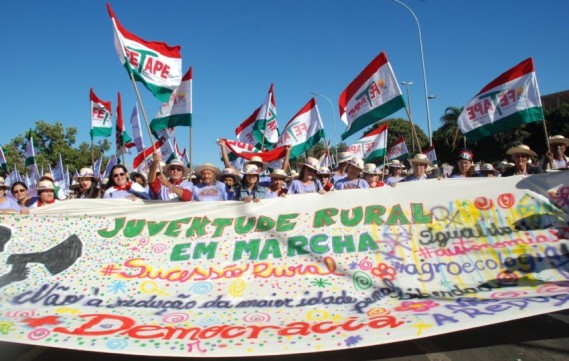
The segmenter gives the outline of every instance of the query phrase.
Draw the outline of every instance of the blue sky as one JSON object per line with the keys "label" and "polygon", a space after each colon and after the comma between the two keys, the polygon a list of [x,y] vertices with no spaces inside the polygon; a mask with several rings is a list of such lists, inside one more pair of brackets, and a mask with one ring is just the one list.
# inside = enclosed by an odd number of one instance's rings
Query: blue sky
{"label": "blue sky", "polygon": [[[339,94],[370,61],[384,49],[398,80],[415,83],[409,88],[414,122],[427,132],[426,111],[417,27],[409,11],[393,0],[285,0],[214,0],[202,1],[172,0],[165,2],[139,0],[110,2],[117,17],[128,30],[147,40],[157,40],[182,47],[183,71],[193,65],[194,116],[192,159],[194,164],[209,162],[221,165],[215,138],[235,139],[234,129],[263,102],[270,85],[274,82],[278,124],[283,127],[316,91],[332,100],[334,108],[322,97],[316,98],[328,137],[333,144],[339,143],[344,127],[338,118],[337,101]],[[89,141],[89,90],[92,86],[98,96],[116,105],[117,90],[121,92],[125,122],[129,119],[136,97],[133,87],[114,50],[112,27],[104,1],[38,1],[6,2],[0,14],[1,38],[4,49],[1,63],[3,83],[0,92],[4,112],[0,144],[4,144],[34,125],[36,120],[78,127],[80,141]],[[541,95],[569,89],[568,59],[569,3],[565,0],[403,0],[415,11],[421,26],[429,94],[437,95],[429,104],[432,131],[440,126],[439,119],[447,106],[462,106],[485,85],[504,71],[530,56],[534,58]],[[161,106],[144,87],[139,87],[149,121]],[[189,146],[189,128],[179,128],[177,138],[182,147]],[[360,137],[361,132],[345,140],[350,145]],[[393,116],[406,117],[401,110]]]}

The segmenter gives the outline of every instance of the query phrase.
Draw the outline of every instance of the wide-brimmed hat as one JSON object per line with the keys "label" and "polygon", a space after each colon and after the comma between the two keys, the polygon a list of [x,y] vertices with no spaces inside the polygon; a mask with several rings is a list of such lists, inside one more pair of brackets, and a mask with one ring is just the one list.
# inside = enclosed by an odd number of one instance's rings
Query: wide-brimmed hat
{"label": "wide-brimmed hat", "polygon": [[307,157],[304,163],[300,163],[300,165],[308,167],[316,171],[318,171],[319,167],[319,161],[315,158],[311,157]]}
{"label": "wide-brimmed hat", "polygon": [[361,158],[353,157],[348,163],[349,166],[353,166],[361,170],[365,169],[364,168],[364,162]]}
{"label": "wide-brimmed hat", "polygon": [[321,175],[331,175],[332,173],[328,167],[320,167],[318,171],[318,174]]}
{"label": "wide-brimmed hat", "polygon": [[52,183],[56,183],[55,182],[54,176],[51,173],[47,172],[49,173],[44,173],[42,177],[40,177],[39,181],[46,180],[48,180],[52,182]]}
{"label": "wide-brimmed hat", "polygon": [[10,186],[5,183],[5,179],[2,177],[0,177],[0,188],[3,189],[10,189]]}
{"label": "wide-brimmed hat", "polygon": [[278,168],[276,168],[272,170],[272,171],[268,176],[271,178],[279,179],[283,179],[283,180],[287,178],[286,172],[282,169]]}
{"label": "wide-brimmed hat", "polygon": [[262,168],[261,168],[257,165],[259,164],[252,163],[244,165],[242,172],[245,175],[258,175],[262,172]]}
{"label": "wide-brimmed hat", "polygon": [[480,172],[487,173],[492,173],[495,175],[499,174],[499,171],[493,167],[493,165],[489,163],[485,163],[480,166]]}
{"label": "wide-brimmed hat", "polygon": [[338,159],[337,163],[342,163],[347,162],[353,158],[353,154],[349,152],[341,152],[337,154]]}
{"label": "wide-brimmed hat", "polygon": [[406,167],[399,161],[400,160],[395,159],[394,159],[387,165],[391,168],[400,168],[402,169]]}
{"label": "wide-brimmed hat", "polygon": [[376,174],[376,172],[377,166],[373,163],[365,163],[363,167],[363,171],[362,172],[366,174]]}
{"label": "wide-brimmed hat", "polygon": [[556,135],[549,138],[549,143],[552,144],[563,144],[567,146],[569,146],[569,139],[564,137],[561,135]]}
{"label": "wide-brimmed hat", "polygon": [[214,165],[210,163],[206,163],[202,165],[196,167],[196,174],[201,175],[202,171],[207,170],[209,170],[213,172],[218,178],[221,173],[221,170],[217,167]]}
{"label": "wide-brimmed hat", "polygon": [[141,177],[145,179],[147,179],[146,175],[140,172],[134,171],[130,173],[130,179],[133,180],[134,180],[135,177]]}
{"label": "wide-brimmed hat", "polygon": [[419,163],[428,165],[432,166],[433,165],[431,161],[429,159],[427,155],[420,153],[416,154],[415,154],[414,158],[409,159],[409,162],[414,163]]}
{"label": "wide-brimmed hat", "polygon": [[531,150],[529,146],[522,144],[511,148],[505,153],[508,155],[521,154],[525,154],[533,157],[537,157],[537,154],[533,151]]}
{"label": "wide-brimmed hat", "polygon": [[260,156],[254,156],[242,165],[244,167],[250,164],[254,164],[257,165],[260,170],[260,172],[264,171],[267,165],[262,159]]}
{"label": "wide-brimmed hat", "polygon": [[172,159],[167,165],[162,168],[163,174],[169,175],[170,173],[170,168],[171,166],[175,166],[182,167],[183,173],[182,178],[184,178],[188,175],[189,171],[189,167],[188,169],[184,164],[182,160],[176,159]]}
{"label": "wide-brimmed hat", "polygon": [[38,192],[46,190],[55,190],[55,188],[54,183],[48,180],[41,180],[43,181],[39,181],[36,187],[36,189]]}
{"label": "wide-brimmed hat", "polygon": [[236,183],[240,182],[241,178],[233,168],[225,168],[221,173],[218,179],[221,181],[226,178],[229,177],[233,178],[234,182]]}
{"label": "wide-brimmed hat", "polygon": [[284,180],[288,182],[289,182],[293,180],[298,178],[299,177],[299,173],[295,170],[294,169],[290,171],[290,176],[286,176],[288,177]]}
{"label": "wide-brimmed hat", "polygon": [[101,179],[93,173],[95,172],[90,168],[87,167],[81,168],[78,175],[71,178],[79,183],[81,178],[93,178],[93,182],[97,182]]}
{"label": "wide-brimmed hat", "polygon": [[463,160],[470,161],[468,162],[473,162],[473,154],[471,150],[467,149],[463,149],[458,153],[457,158],[457,162]]}

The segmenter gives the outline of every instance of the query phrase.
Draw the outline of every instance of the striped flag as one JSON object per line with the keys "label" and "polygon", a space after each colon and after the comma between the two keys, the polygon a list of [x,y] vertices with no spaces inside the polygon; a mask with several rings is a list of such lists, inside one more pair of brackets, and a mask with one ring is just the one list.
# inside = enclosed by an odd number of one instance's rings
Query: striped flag
{"label": "striped flag", "polygon": [[459,127],[467,139],[472,142],[494,134],[532,122],[544,120],[544,117],[535,70],[532,58],[528,58],[499,76],[483,88],[464,108],[458,119]]}
{"label": "striped flag", "polygon": [[264,103],[258,108],[243,122],[236,128],[235,132],[237,139],[246,143],[251,144],[260,149],[261,147],[268,149],[272,149],[278,140],[279,136],[278,126],[276,116],[276,106],[274,94],[274,87],[272,83]]}
{"label": "striped flag", "polygon": [[290,153],[290,158],[293,159],[302,154],[319,142],[325,137],[325,133],[316,102],[313,97],[286,125],[283,129],[282,133],[276,146],[281,147],[288,145],[292,146]]}
{"label": "striped flag", "polygon": [[182,61],[180,51],[180,46],[170,46],[162,42],[150,41],[146,41],[126,30],[120,23],[116,17],[109,4],[106,5],[113,25],[115,47],[120,61],[129,73],[132,74],[135,80],[143,83],[148,90],[159,100],[163,102],[168,102],[171,94],[180,84],[182,79]]}
{"label": "striped flag", "polygon": [[365,134],[355,143],[348,148],[348,151],[354,155],[354,157],[361,158],[366,162],[371,162],[382,159],[386,155],[387,149],[387,140],[388,128],[387,123],[385,123]]}
{"label": "striped flag", "polygon": [[381,52],[348,86],[341,94],[339,98],[340,119],[348,124],[346,131],[341,135],[343,140],[360,130],[376,122],[405,107],[405,103],[395,75],[387,58],[385,52]]}
{"label": "striped flag", "polygon": [[150,127],[153,132],[169,128],[173,128],[179,126],[192,126],[192,67],[190,67],[188,71],[184,76],[181,83],[171,95],[169,101],[162,104],[162,105],[155,117],[150,123]]}
{"label": "striped flag", "polygon": [[387,155],[388,161],[390,161],[396,159],[402,161],[409,158],[409,154],[408,150],[406,146],[405,139],[401,136],[396,142],[390,149]]}
{"label": "striped flag", "polygon": [[116,112],[116,128],[115,132],[116,144],[116,150],[117,158],[120,159],[121,154],[124,152],[129,153],[128,148],[135,146],[130,136],[129,136],[124,128],[124,123],[122,115],[122,106],[121,95],[119,91],[118,93],[117,105]]}
{"label": "striped flag", "polygon": [[422,154],[426,155],[430,161],[434,164],[437,164],[437,158],[435,150],[434,145],[431,145],[430,147],[422,152]]}
{"label": "striped flag", "polygon": [[111,101],[106,101],[100,100],[95,94],[92,88],[90,89],[91,127],[91,137],[107,137],[111,136],[112,130],[111,113]]}

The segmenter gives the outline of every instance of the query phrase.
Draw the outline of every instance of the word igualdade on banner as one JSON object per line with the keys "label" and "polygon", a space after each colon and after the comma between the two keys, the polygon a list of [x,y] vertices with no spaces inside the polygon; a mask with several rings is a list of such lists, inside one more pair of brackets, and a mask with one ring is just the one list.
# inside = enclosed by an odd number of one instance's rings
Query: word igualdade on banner
{"label": "word igualdade on banner", "polygon": [[[181,236],[187,238],[208,236],[212,238],[222,237],[226,228],[230,226],[237,235],[243,235],[254,232],[264,232],[274,230],[278,232],[288,232],[295,229],[296,224],[295,220],[302,214],[298,213],[291,213],[271,217],[265,216],[251,217],[215,218],[211,221],[207,216],[197,217],[189,217],[168,221],[156,221],[145,219],[137,219],[115,218],[115,226],[111,229],[101,229],[97,231],[101,237],[110,238],[117,236],[121,232],[127,238],[137,237],[147,231],[149,236],[162,235],[175,238]],[[380,205],[361,206],[350,209],[325,208],[314,212],[312,225],[314,229],[335,225],[341,225],[345,227],[360,227],[364,225],[390,225],[429,224],[432,220],[432,215],[426,211],[421,203],[410,203],[408,210],[397,204],[390,208]]]}

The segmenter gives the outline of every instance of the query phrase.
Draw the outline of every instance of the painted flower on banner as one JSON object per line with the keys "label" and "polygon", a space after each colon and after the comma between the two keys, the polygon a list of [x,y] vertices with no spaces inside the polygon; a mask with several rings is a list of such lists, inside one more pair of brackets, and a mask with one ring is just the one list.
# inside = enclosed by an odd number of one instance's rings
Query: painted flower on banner
{"label": "painted flower on banner", "polygon": [[421,312],[425,312],[431,309],[439,306],[439,303],[435,302],[431,300],[425,300],[421,301],[406,301],[402,302],[400,306],[395,308],[396,311],[406,311]]}
{"label": "painted flower on banner", "polygon": [[7,334],[9,333],[11,329],[14,325],[12,322],[0,322],[0,333],[3,334]]}
{"label": "painted flower on banner", "polygon": [[327,280],[322,278],[319,278],[312,281],[311,284],[317,287],[321,287],[323,288],[332,284]]}
{"label": "painted flower on banner", "polygon": [[379,263],[376,267],[371,270],[373,275],[379,278],[384,279],[395,280],[396,272],[395,268],[392,267],[384,263]]}
{"label": "painted flower on banner", "polygon": [[345,342],[346,346],[353,346],[357,344],[364,339],[362,337],[358,335],[359,336],[350,336],[346,338]]}

